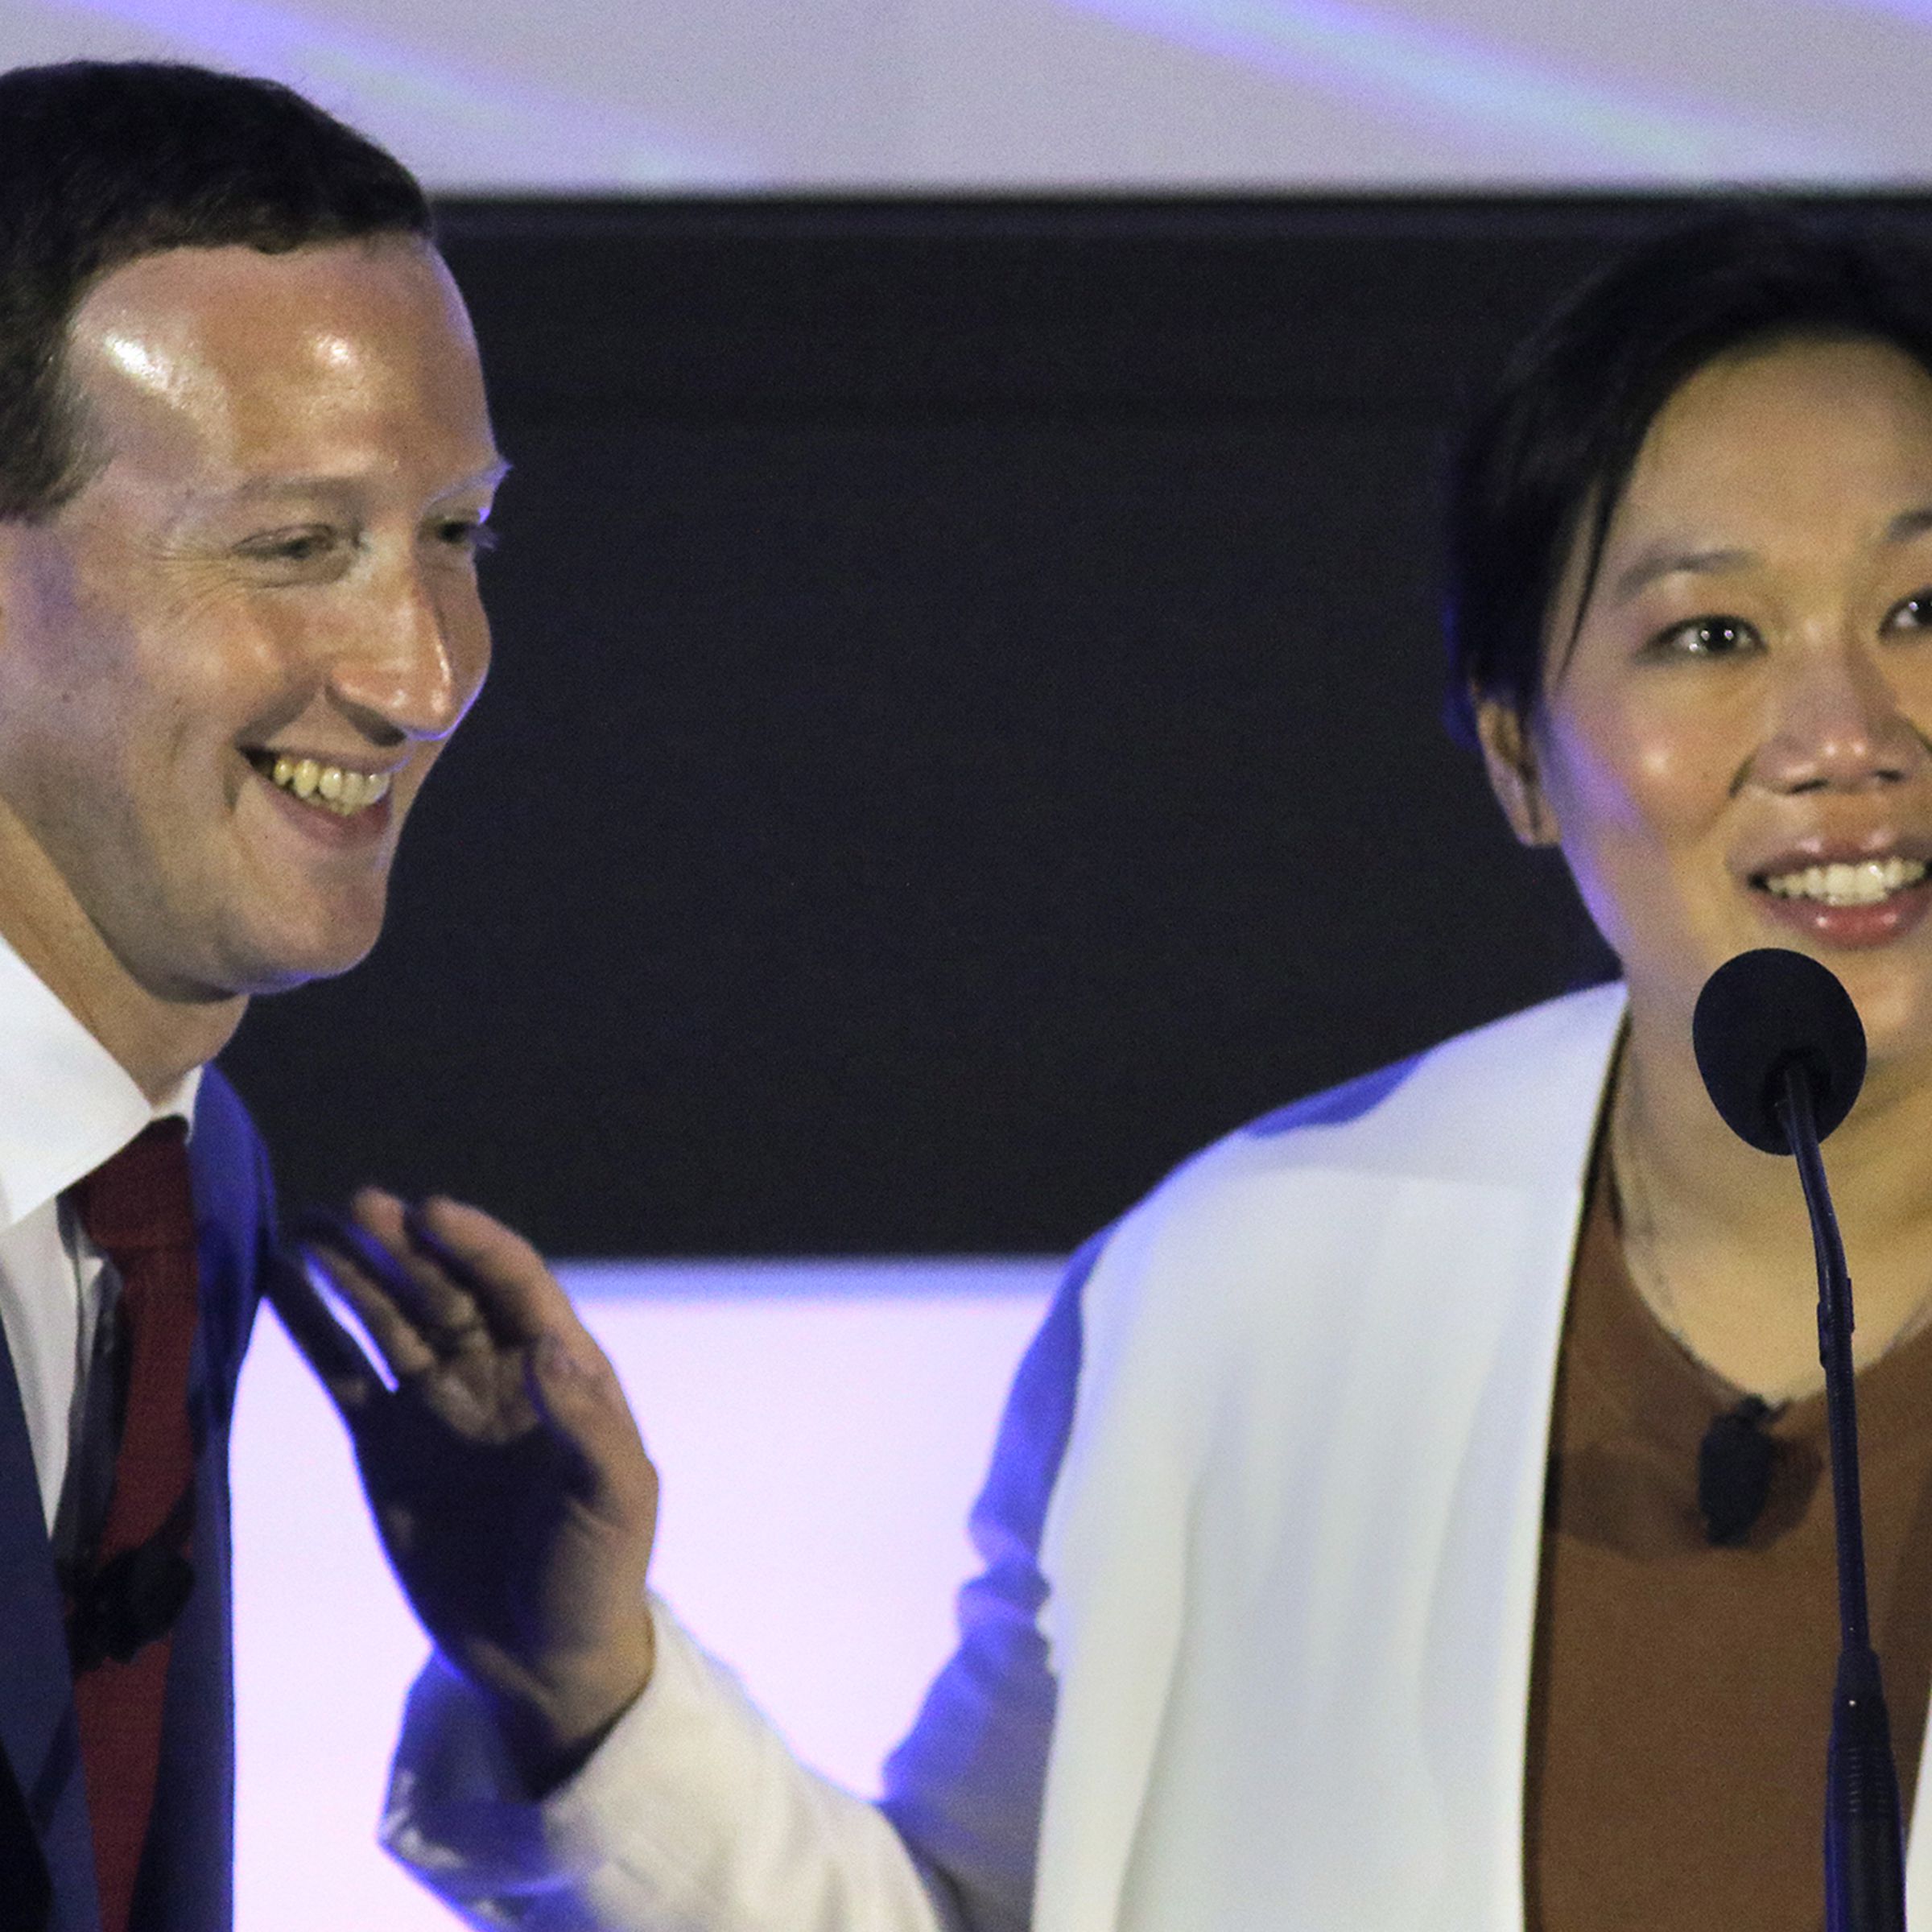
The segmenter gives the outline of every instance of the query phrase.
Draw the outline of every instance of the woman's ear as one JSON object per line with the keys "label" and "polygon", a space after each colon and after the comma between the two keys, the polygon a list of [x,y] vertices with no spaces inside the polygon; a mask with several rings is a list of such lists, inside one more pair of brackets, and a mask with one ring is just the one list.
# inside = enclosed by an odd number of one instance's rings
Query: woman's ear
{"label": "woman's ear", "polygon": [[1498,696],[1478,696],[1474,700],[1477,734],[1491,787],[1517,840],[1527,847],[1550,847],[1559,842],[1559,831],[1541,785],[1534,745],[1524,716],[1509,703]]}

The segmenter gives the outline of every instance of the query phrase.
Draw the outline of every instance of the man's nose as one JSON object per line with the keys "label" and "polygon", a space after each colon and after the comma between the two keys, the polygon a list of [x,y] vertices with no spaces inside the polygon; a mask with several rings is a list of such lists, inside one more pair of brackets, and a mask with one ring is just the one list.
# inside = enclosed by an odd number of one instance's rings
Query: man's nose
{"label": "man's nose", "polygon": [[1776,685],[1772,726],[1753,762],[1753,777],[1775,789],[1788,792],[1864,789],[1900,782],[1925,770],[1932,762],[1926,741],[1901,707],[1900,693],[1879,650],[1863,641],[1852,640],[1794,653],[1785,675]]}
{"label": "man's nose", "polygon": [[487,659],[487,634],[473,583],[456,579],[441,584],[419,567],[400,565],[366,582],[352,620],[351,634],[330,656],[328,681],[332,694],[377,736],[435,740],[447,736],[460,720],[481,687]]}

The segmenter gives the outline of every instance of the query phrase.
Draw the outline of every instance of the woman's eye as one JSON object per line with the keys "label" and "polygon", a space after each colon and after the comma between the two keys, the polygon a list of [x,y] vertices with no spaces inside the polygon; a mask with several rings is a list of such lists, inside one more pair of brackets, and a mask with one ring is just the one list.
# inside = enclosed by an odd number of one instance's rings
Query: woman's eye
{"label": "woman's eye", "polygon": [[1915,592],[1897,604],[1888,612],[1881,628],[1885,632],[1918,631],[1932,628],[1932,588]]}
{"label": "woman's eye", "polygon": [[1732,655],[1756,647],[1760,641],[1755,629],[1742,620],[1720,615],[1691,619],[1665,630],[1652,641],[1652,650],[1665,654],[1715,658]]}

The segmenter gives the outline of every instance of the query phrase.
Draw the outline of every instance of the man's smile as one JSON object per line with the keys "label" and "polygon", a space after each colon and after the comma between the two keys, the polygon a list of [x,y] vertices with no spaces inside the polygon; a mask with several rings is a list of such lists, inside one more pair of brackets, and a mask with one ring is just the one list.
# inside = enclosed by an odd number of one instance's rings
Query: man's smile
{"label": "man's smile", "polygon": [[250,750],[245,754],[256,770],[271,784],[303,802],[345,818],[353,816],[382,802],[388,795],[393,774],[388,772],[369,772],[307,756],[295,756],[264,750]]}

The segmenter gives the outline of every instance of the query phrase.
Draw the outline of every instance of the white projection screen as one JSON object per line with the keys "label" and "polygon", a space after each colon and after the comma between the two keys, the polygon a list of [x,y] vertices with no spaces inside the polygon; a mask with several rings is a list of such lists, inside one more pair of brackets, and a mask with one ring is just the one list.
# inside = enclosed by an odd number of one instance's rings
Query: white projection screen
{"label": "white projection screen", "polygon": [[[856,1790],[873,1791],[881,1755],[910,1722],[927,1681],[950,1650],[952,1591],[972,1565],[963,1523],[985,1463],[1003,1392],[1059,1270],[1049,1260],[586,1265],[565,1278],[625,1383],[666,1477],[654,1573],[659,1587],[813,1763]],[[244,1373],[234,1441],[237,1730],[237,1932],[435,1932],[456,1922],[376,1847],[376,1827],[402,1697],[426,1649],[381,1558],[336,1418],[272,1316],[264,1311]]]}
{"label": "white projection screen", "polygon": [[0,0],[0,49],[7,64],[88,56],[181,58],[275,75],[296,85],[394,148],[440,190],[489,192],[1467,188],[1758,183],[1903,186],[1925,178],[1932,148],[1922,107],[1932,76],[1932,0],[1637,0],[1546,8],[1528,0],[652,0],[642,6],[609,0],[477,0],[455,8],[419,0]]}

